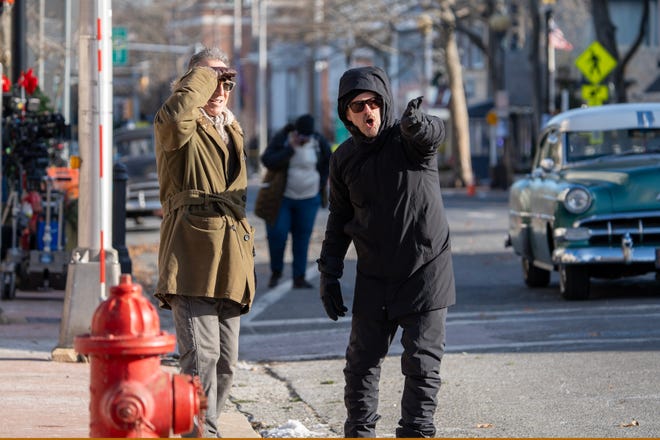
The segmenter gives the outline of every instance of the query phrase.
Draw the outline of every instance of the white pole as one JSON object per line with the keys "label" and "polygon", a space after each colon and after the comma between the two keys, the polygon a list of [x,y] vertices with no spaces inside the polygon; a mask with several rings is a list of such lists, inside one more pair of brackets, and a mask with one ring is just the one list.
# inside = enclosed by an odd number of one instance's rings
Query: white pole
{"label": "white pole", "polygon": [[[98,148],[99,169],[100,209],[99,213],[101,221],[99,233],[99,248],[101,252],[101,267],[105,268],[105,251],[112,247],[112,177],[113,163],[112,146],[113,132],[112,83],[113,75],[112,52],[112,15],[111,0],[97,0],[97,58],[99,105],[97,130],[99,139]],[[105,283],[105,274],[102,268],[100,283]]]}
{"label": "white pole", "polygon": [[45,22],[45,0],[39,0],[39,36],[38,67],[38,71],[37,73],[39,81],[43,82],[45,77],[44,76],[44,61],[45,55],[44,46]]}
{"label": "white pole", "polygon": [[549,38],[548,47],[548,104],[550,116],[554,114],[556,109],[555,100],[555,74],[556,70],[555,55],[555,50],[554,45]]}
{"label": "white pole", "polygon": [[52,352],[52,360],[74,362],[78,358],[73,348],[73,340],[76,335],[89,332],[92,317],[101,300],[107,298],[110,286],[118,284],[121,269],[117,251],[111,248],[112,192],[112,72],[111,43],[111,0],[80,1],[79,102],[79,125],[78,136],[82,163],[79,180],[78,219],[78,246],[74,250],[68,267],[67,282],[58,345]]}

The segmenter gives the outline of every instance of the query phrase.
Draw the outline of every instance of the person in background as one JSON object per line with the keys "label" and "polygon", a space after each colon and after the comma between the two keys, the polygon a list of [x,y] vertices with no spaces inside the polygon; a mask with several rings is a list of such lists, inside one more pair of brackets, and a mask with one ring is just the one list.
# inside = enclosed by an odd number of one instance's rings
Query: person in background
{"label": "person in background", "polygon": [[350,243],[354,244],[357,254],[357,268],[352,309],[351,329],[346,355],[344,401],[348,412],[344,427],[345,437],[375,437],[381,364],[399,327],[402,331],[401,371],[405,378],[397,437],[433,437],[436,432],[433,420],[441,381],[440,366],[444,350],[447,307],[456,302],[449,229],[441,195],[436,154],[445,134],[443,121],[420,111],[422,97],[410,100],[400,120],[395,119],[389,80],[384,71],[377,67],[362,67],[348,70],[340,78],[338,98],[338,115],[351,135],[332,155],[329,172],[329,214],[318,266],[320,273],[320,296],[327,314],[333,321],[346,314],[339,280],[343,274],[343,261]]}
{"label": "person in background", "polygon": [[158,260],[159,277],[155,293],[162,307],[172,309],[180,358],[179,363],[183,373],[199,377],[208,401],[204,425],[196,420],[196,433],[204,437],[219,437],[218,418],[230,391],[238,355],[240,316],[250,310],[255,290],[254,261],[254,230],[246,219],[247,174],[243,131],[227,105],[233,88],[236,71],[228,67],[228,57],[217,48],[205,48],[191,57],[187,72],[173,84],[172,93],[157,113],[154,121],[157,165],[163,214]]}
{"label": "person in background", "polygon": [[310,288],[314,287],[304,278],[307,269],[309,244],[319,206],[325,206],[325,197],[330,153],[330,145],[325,138],[314,130],[314,119],[312,115],[306,114],[297,118],[293,126],[287,125],[274,135],[260,159],[265,167],[272,170],[286,168],[286,183],[278,214],[274,222],[266,222],[271,274],[268,287],[276,287],[282,275],[284,255],[288,234],[291,233],[293,259],[292,264],[293,288]]}

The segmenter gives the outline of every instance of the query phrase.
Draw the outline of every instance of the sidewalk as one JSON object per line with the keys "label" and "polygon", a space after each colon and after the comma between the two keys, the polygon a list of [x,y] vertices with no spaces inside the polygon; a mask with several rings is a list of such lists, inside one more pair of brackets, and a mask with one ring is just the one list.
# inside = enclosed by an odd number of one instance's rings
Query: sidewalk
{"label": "sidewalk", "polygon": [[[90,396],[89,385],[90,365],[86,363],[55,362],[51,360],[51,352],[58,342],[61,316],[65,291],[50,291],[28,292],[18,291],[15,300],[0,302],[0,394],[2,402],[2,422],[0,426],[0,437],[89,437],[89,404]],[[223,437],[255,438],[260,437],[252,428],[244,415],[237,411],[235,405],[229,403],[220,420],[220,427]],[[176,373],[173,367],[163,367],[167,372]]]}

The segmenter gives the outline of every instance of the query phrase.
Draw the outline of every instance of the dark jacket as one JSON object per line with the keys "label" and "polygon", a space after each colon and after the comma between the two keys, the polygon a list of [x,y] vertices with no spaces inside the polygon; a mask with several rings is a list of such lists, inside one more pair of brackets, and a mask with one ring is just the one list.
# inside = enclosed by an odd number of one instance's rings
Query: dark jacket
{"label": "dark jacket", "polygon": [[[288,144],[288,139],[289,133],[294,129],[292,124],[288,124],[274,134],[261,158],[262,163],[268,170],[279,170],[288,168],[289,161],[294,154],[294,147]],[[316,168],[319,173],[320,181],[319,187],[323,197],[327,183],[329,164],[331,149],[329,143],[320,133],[315,132],[311,135],[316,140],[318,145],[317,158],[318,158]]]}
{"label": "dark jacket", "polygon": [[[352,135],[331,156],[329,182],[330,186],[329,215],[319,263],[319,271],[341,276],[344,257],[351,240],[356,248],[358,259],[353,313],[382,318],[394,318],[411,313],[427,311],[449,306],[456,302],[449,229],[441,196],[436,155],[437,148],[444,138],[444,126],[439,118],[423,114],[420,122],[404,132],[399,121],[394,118],[389,82],[384,71],[376,66],[348,70],[339,81],[338,115]],[[365,138],[357,128],[346,119],[347,103],[363,91],[373,91],[383,98],[384,104],[381,110],[382,123],[378,135],[372,139]]]}

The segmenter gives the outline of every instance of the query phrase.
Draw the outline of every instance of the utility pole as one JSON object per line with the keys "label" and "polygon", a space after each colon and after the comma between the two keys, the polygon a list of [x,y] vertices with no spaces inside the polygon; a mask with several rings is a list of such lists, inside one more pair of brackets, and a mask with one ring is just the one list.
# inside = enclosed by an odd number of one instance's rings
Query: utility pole
{"label": "utility pole", "polygon": [[65,120],[65,124],[69,126],[71,122],[71,113],[70,106],[71,101],[70,97],[71,93],[71,59],[72,55],[71,50],[71,25],[72,13],[71,0],[65,0],[65,43],[64,41],[65,49],[64,72],[64,90],[63,109],[62,113]]}
{"label": "utility pole", "polygon": [[26,70],[27,56],[26,36],[27,34],[26,1],[17,1],[12,8],[13,16],[13,31],[12,46],[13,50],[11,66],[12,68],[12,75],[11,79],[14,84],[17,81],[22,71]]}
{"label": "utility pole", "polygon": [[234,0],[234,18],[233,35],[234,39],[233,44],[233,64],[236,68],[238,72],[238,77],[239,87],[235,88],[233,99],[233,108],[237,118],[241,121],[242,103],[242,99],[240,83],[246,80],[243,76],[243,70],[241,64],[242,42],[242,0]]}
{"label": "utility pole", "polygon": [[78,359],[73,347],[73,339],[77,335],[89,332],[93,315],[100,302],[108,297],[111,286],[118,284],[121,269],[117,251],[111,248],[112,238],[112,60],[111,31],[111,0],[97,0],[80,2],[79,101],[79,139],[81,162],[78,222],[78,246],[73,252],[68,268],[67,283],[58,345],[52,352],[52,360],[73,362]]}
{"label": "utility pole", "polygon": [[259,125],[259,156],[260,158],[267,146],[268,140],[268,125],[267,104],[266,97],[268,92],[267,87],[267,0],[259,0],[259,40],[258,73],[258,103]]}

